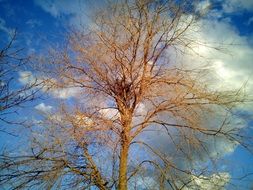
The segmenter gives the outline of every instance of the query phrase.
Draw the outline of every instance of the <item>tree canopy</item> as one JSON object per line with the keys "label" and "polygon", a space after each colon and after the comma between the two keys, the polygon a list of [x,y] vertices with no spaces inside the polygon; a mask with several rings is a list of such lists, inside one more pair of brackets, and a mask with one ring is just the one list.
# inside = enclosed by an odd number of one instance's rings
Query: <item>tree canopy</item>
{"label": "tree canopy", "polygon": [[176,58],[190,53],[194,54],[194,46],[200,44],[193,36],[199,26],[199,20],[204,13],[196,8],[196,1],[180,1],[134,0],[132,1],[114,1],[95,14],[88,28],[77,28],[71,31],[66,44],[59,48],[52,49],[47,55],[37,59],[41,74],[45,79],[44,83],[53,90],[62,89],[68,89],[77,91],[75,99],[71,103],[63,101],[55,113],[44,113],[44,120],[31,126],[29,135],[30,141],[25,153],[16,153],[3,152],[0,157],[1,163],[0,184],[11,189],[26,189],[36,187],[44,189],[117,189],[121,190],[132,189],[197,189],[201,187],[222,189],[230,178],[226,174],[216,170],[215,164],[223,150],[217,150],[217,144],[225,142],[232,146],[241,145],[248,149],[250,148],[242,132],[242,128],[235,113],[237,107],[248,100],[242,88],[237,90],[221,90],[210,87],[208,81],[211,74],[207,67],[194,67],[178,62]]}

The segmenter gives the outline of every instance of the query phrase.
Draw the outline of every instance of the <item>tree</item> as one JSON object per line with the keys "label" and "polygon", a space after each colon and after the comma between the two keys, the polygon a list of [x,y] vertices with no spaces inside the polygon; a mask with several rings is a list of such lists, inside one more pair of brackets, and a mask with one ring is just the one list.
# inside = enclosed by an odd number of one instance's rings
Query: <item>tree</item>
{"label": "tree", "polygon": [[[71,34],[64,48],[51,51],[48,57],[39,61],[43,63],[43,70],[47,70],[46,74],[55,89],[63,88],[76,89],[80,92],[75,100],[76,104],[65,103],[60,106],[56,114],[45,114],[45,121],[32,128],[30,146],[29,151],[25,155],[5,153],[1,154],[1,174],[0,183],[3,187],[24,188],[30,188],[37,186],[43,189],[59,188],[74,189],[86,189],[90,188],[127,190],[128,186],[132,189],[198,189],[200,183],[209,188],[207,181],[218,189],[222,188],[230,178],[223,173],[213,174],[210,166],[203,164],[196,167],[196,159],[210,160],[213,164],[218,155],[212,155],[212,149],[208,142],[222,139],[234,145],[238,144],[245,145],[242,136],[240,126],[234,126],[233,120],[235,108],[246,100],[242,89],[234,91],[224,91],[212,90],[205,81],[205,76],[209,74],[206,68],[189,69],[170,59],[171,53],[182,53],[193,50],[195,42],[191,34],[201,14],[195,8],[195,2],[187,1],[179,1],[133,0],[109,4],[102,12],[96,14],[90,27],[84,31],[77,30]],[[167,149],[159,148],[160,144],[154,141],[165,137],[169,145]],[[143,184],[140,188],[140,180]],[[153,141],[148,140],[152,137]]]}
{"label": "tree", "polygon": [[[27,68],[31,57],[25,55],[24,50],[20,48],[15,47],[15,43],[17,35],[17,31],[14,31],[10,38],[9,42],[1,48],[0,53],[0,119],[3,123],[2,124],[17,124],[19,122],[11,120],[7,117],[12,113],[17,112],[17,108],[22,106],[27,102],[34,100],[36,94],[39,90],[42,83],[38,81],[34,78],[34,80],[30,82],[23,86],[17,86],[17,78],[21,69],[24,69],[25,65]],[[0,129],[1,132],[7,132],[4,128],[4,126],[1,126]],[[25,76],[28,77],[30,76]]]}

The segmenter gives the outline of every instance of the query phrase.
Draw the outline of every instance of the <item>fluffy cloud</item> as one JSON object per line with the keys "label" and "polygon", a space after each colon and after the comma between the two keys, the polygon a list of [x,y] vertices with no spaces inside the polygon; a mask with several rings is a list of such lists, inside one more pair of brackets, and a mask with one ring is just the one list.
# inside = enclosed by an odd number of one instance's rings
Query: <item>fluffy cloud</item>
{"label": "fluffy cloud", "polygon": [[[217,21],[214,19],[222,17],[223,13],[241,10],[253,10],[253,1],[241,0],[226,0],[221,2],[224,11],[220,11],[218,16],[217,11],[211,10],[211,16],[216,17],[209,20],[205,20],[202,24],[204,25],[204,30],[199,33],[202,41],[207,42],[208,46],[210,44],[220,45],[218,43],[228,44],[232,43],[237,45],[226,46],[229,51],[227,54],[221,54],[205,47],[198,48],[199,53],[207,57],[212,56],[213,61],[211,63],[216,70],[217,74],[221,81],[228,84],[222,86],[236,87],[240,87],[242,85],[242,81],[246,81],[252,71],[248,69],[253,56],[253,48],[248,43],[249,39],[238,34],[237,29],[225,20]],[[87,23],[87,15],[90,15],[89,10],[95,11],[93,9],[103,5],[102,1],[96,2],[94,3],[75,0],[71,1],[65,0],[61,1],[53,0],[35,0],[35,3],[45,11],[51,14],[52,16],[57,17],[61,15],[71,15],[70,22],[75,25],[79,25],[83,22]],[[200,11],[208,9],[211,4],[209,0],[204,0],[196,5],[196,9]],[[249,81],[249,85],[253,86],[253,82]],[[67,90],[63,93],[68,94]],[[88,8],[92,6],[92,9]]]}
{"label": "fluffy cloud", "polygon": [[52,15],[53,17],[57,18],[61,18],[61,16],[68,16],[68,19],[64,21],[76,27],[80,27],[87,26],[91,24],[90,20],[99,9],[101,6],[102,8],[105,1],[101,0],[92,1],[68,0],[60,0],[62,1],[54,0],[34,0],[35,4],[42,8],[44,11]]}
{"label": "fluffy cloud", "polygon": [[50,94],[57,98],[64,99],[68,99],[68,98],[77,96],[80,91],[80,89],[78,88],[71,87],[71,88],[55,89],[50,89],[48,90]]}
{"label": "fluffy cloud", "polygon": [[42,8],[45,11],[51,14],[52,16],[56,17],[60,15],[61,14],[75,14],[80,11],[81,11],[81,5],[80,7],[81,1],[73,0],[75,1],[64,0],[60,1],[54,0],[35,0],[35,4],[36,4]]}
{"label": "fluffy cloud", "polygon": [[[231,177],[230,177],[229,173],[227,173],[223,172],[225,173],[220,173],[214,174],[210,176],[203,176],[195,177],[197,176],[192,176],[192,181],[188,186],[188,187],[181,189],[184,190],[221,190],[225,190],[225,187],[228,182],[229,182]],[[191,188],[188,188],[189,187]]]}
{"label": "fluffy cloud", "polygon": [[[212,78],[216,78],[211,86],[212,89],[225,90],[234,90],[239,89],[246,83],[244,89],[250,96],[253,89],[253,80],[252,76],[253,70],[252,64],[253,56],[253,47],[250,41],[250,36],[241,36],[236,27],[232,25],[231,21],[223,20],[205,20],[201,21],[202,28],[197,37],[196,37],[198,41],[202,42],[203,45],[193,47],[195,51],[200,54],[203,58],[197,56],[189,59],[188,62],[195,63],[190,65],[195,65],[199,64],[206,65],[206,64],[212,69],[214,74],[217,74]],[[252,104],[248,104],[244,106],[244,110],[252,111]],[[218,51],[212,48],[209,48],[209,46],[219,47]]]}
{"label": "fluffy cloud", "polygon": [[223,9],[224,11],[229,13],[234,12],[241,10],[253,11],[253,1],[251,0],[225,0],[223,3]]}
{"label": "fluffy cloud", "polygon": [[[211,18],[207,18],[199,21],[199,28],[190,32],[189,36],[195,38],[199,44],[194,44],[192,48],[193,52],[189,53],[190,56],[180,57],[179,64],[182,63],[188,67],[193,68],[197,68],[200,66],[206,66],[212,70],[209,76],[212,79],[210,88],[213,90],[235,90],[241,88],[246,81],[247,81],[246,91],[251,94],[253,90],[253,79],[251,76],[253,72],[252,62],[253,58],[253,46],[249,42],[249,36],[241,36],[237,28],[228,20],[217,17],[213,14]],[[236,148],[238,144],[222,137],[214,138],[208,138],[205,136],[201,139],[204,143],[204,146],[209,150],[206,153],[203,149],[190,152],[195,164],[198,165],[205,162],[210,158],[220,158],[225,155],[232,154]],[[173,145],[165,130],[157,129],[159,133],[153,132],[142,136],[143,139],[150,142],[152,146],[156,148],[160,147],[161,152],[165,152],[172,156],[178,150],[172,149]],[[209,120],[207,120],[204,127],[212,128],[216,128],[220,126],[225,116],[222,111],[219,110],[216,112],[222,115],[218,116],[207,116]],[[231,118],[230,124],[232,128],[243,128],[248,124],[238,118]],[[183,158],[182,160],[178,159],[180,156],[176,155],[175,160],[176,164],[183,167],[187,164],[187,160]],[[191,149],[187,150],[188,144],[179,138],[178,144],[186,148],[186,151],[191,151]],[[252,105],[248,104],[241,108],[246,110],[252,114],[253,109]],[[173,129],[169,129],[172,136],[177,140],[177,135]],[[207,0],[199,9],[209,6]],[[214,186],[203,185],[207,189]],[[163,120],[166,121],[171,120],[171,117]],[[217,176],[210,176],[214,179],[217,179]],[[210,82],[209,78],[205,79]],[[222,189],[221,187],[215,189]],[[197,183],[203,183],[203,181]]]}
{"label": "fluffy cloud", "polygon": [[209,8],[211,5],[210,1],[208,0],[204,1],[202,1],[198,2],[196,6],[196,10],[201,13],[205,13]]}
{"label": "fluffy cloud", "polygon": [[44,103],[41,103],[35,106],[36,111],[37,110],[45,113],[49,113],[52,109],[53,107],[49,105],[45,105]]}
{"label": "fluffy cloud", "polygon": [[147,176],[145,177],[137,177],[135,184],[130,184],[130,189],[136,189],[136,187],[134,188],[135,187],[131,187],[131,185],[137,186],[137,188],[144,189],[149,189],[158,190],[158,186],[157,188],[158,185],[156,181],[151,177]]}
{"label": "fluffy cloud", "polygon": [[119,113],[117,109],[109,108],[106,108],[102,109],[99,111],[102,116],[108,119],[117,119],[119,117]]}
{"label": "fluffy cloud", "polygon": [[[178,187],[183,187],[180,189],[185,190],[225,190],[225,187],[229,182],[231,178],[230,174],[226,172],[219,172],[221,173],[216,173],[209,176],[199,175],[201,176],[196,176],[192,175],[191,178],[191,182],[185,186],[179,182],[175,182],[175,185],[176,183]],[[135,180],[131,180],[130,183],[130,189],[137,189],[135,188],[142,189],[149,189],[158,190],[159,188],[159,181],[155,180],[153,177],[147,176],[138,176]]]}
{"label": "fluffy cloud", "polygon": [[[45,84],[43,84],[44,79],[45,80],[49,80],[47,78],[39,77],[35,77],[32,72],[28,71],[20,71],[18,80],[22,85],[33,84],[37,83],[38,85],[37,87],[42,89],[42,91],[48,93],[52,96],[56,98],[62,99],[66,99],[77,96],[80,92],[80,89],[78,88],[73,87],[59,88],[52,88]],[[50,79],[53,81],[54,81],[54,79]]]}
{"label": "fluffy cloud", "polygon": [[36,79],[30,71],[21,71],[18,73],[19,75],[18,81],[22,84],[25,85],[30,84],[34,84],[36,81]]}

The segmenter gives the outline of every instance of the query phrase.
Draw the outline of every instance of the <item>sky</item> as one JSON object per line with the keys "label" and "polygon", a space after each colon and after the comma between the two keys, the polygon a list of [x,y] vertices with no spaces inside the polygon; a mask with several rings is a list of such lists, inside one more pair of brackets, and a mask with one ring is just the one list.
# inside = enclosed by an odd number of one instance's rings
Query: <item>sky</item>
{"label": "sky", "polygon": [[[200,20],[201,26],[201,31],[193,36],[208,44],[215,44],[220,43],[225,46],[226,52],[218,52],[208,47],[198,46],[194,47],[194,50],[203,56],[204,60],[199,60],[196,64],[196,58],[189,57],[182,59],[191,67],[202,63],[208,58],[208,63],[217,75],[217,80],[212,86],[212,88],[223,89],[237,89],[247,81],[246,91],[253,96],[253,0],[202,0],[196,7],[202,10],[209,8],[209,14]],[[12,32],[16,29],[18,33],[16,45],[24,47],[27,54],[37,53],[41,54],[48,43],[53,44],[61,43],[66,32],[73,27],[78,27],[83,24],[88,26],[89,22],[88,15],[90,15],[99,7],[103,6],[103,1],[81,0],[0,0],[0,48],[8,41]],[[240,146],[231,147],[222,142],[219,146],[220,152],[224,153],[223,161],[220,167],[220,171],[228,171],[230,178],[230,185],[235,184],[239,184],[242,190],[249,189],[250,184],[250,180],[242,182],[234,179],[242,176],[245,171],[253,172],[253,156]],[[49,92],[49,99],[39,99],[26,106],[29,108],[22,114],[10,116],[14,118],[36,118],[38,112],[49,112],[55,109],[54,99],[66,100],[70,101],[79,91],[75,89],[66,89],[68,90],[54,91]],[[253,129],[253,104],[247,104],[240,108],[239,112],[252,118],[252,119],[244,125],[249,129]],[[17,76],[17,82],[23,85],[27,83],[27,80],[33,80],[31,70],[20,70]],[[4,146],[11,142],[16,146],[20,140],[8,135],[0,133],[0,143]],[[248,177],[253,180],[253,175]]]}

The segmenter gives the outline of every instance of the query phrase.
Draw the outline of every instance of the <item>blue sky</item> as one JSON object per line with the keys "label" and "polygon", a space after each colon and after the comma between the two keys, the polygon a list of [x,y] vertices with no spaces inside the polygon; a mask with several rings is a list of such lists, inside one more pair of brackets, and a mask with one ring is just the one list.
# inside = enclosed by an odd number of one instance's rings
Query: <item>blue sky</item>
{"label": "blue sky", "polygon": [[[209,58],[211,66],[217,74],[219,83],[215,83],[215,88],[224,88],[233,89],[238,88],[242,85],[244,81],[249,81],[246,89],[249,94],[253,95],[253,0],[218,0],[212,1],[204,0],[197,5],[201,10],[212,5],[209,14],[200,21],[203,25],[203,30],[196,37],[203,41],[210,43],[222,42],[226,47],[229,53],[214,52],[206,47],[196,47],[196,51]],[[29,0],[25,1],[21,0],[0,0],[0,47],[7,42],[12,31],[17,29],[18,33],[18,40],[16,44],[21,47],[24,47],[27,54],[34,53],[43,53],[44,49],[48,43],[53,44],[61,43],[65,33],[72,27],[78,27],[80,23],[85,24],[89,23],[88,15],[92,14],[92,10],[103,5],[103,1],[81,0]],[[242,189],[249,189],[249,185],[253,185],[250,181],[241,182],[233,179],[241,176],[246,172],[253,172],[253,155],[248,153],[245,149],[239,146],[234,148],[228,147],[225,145],[220,146],[224,154],[222,163],[219,170],[229,172],[232,178],[230,182],[242,185]],[[21,112],[17,115],[10,116],[17,119],[24,117],[38,119],[38,111],[48,112],[55,108],[54,99],[71,101],[77,92],[73,90],[50,92],[48,99],[39,99],[27,105],[27,110]],[[249,115],[252,120],[245,124],[248,129],[253,127],[253,104],[249,104],[241,107],[240,111]],[[4,134],[0,134],[0,141],[2,145],[7,146],[6,144],[12,142],[15,147],[18,143],[20,139]],[[25,84],[26,74],[31,74],[29,70],[23,70],[16,76],[20,85]],[[248,133],[253,135],[252,130]],[[253,175],[248,178],[253,179]]]}

